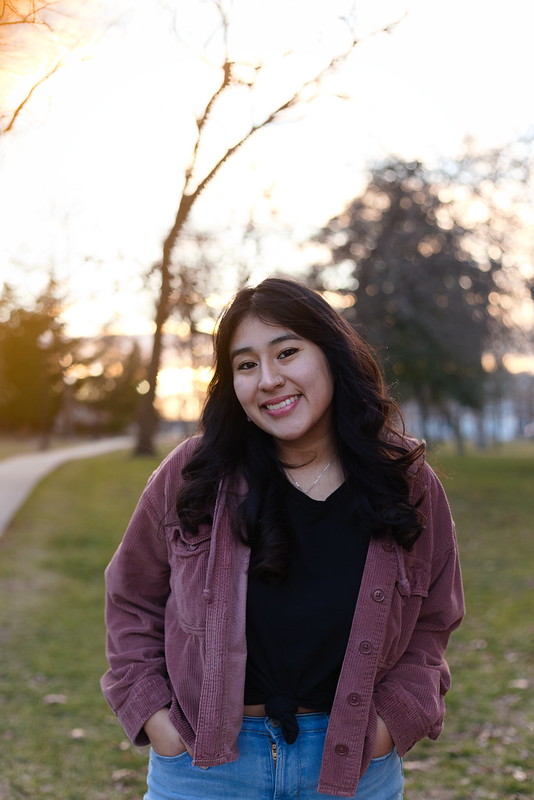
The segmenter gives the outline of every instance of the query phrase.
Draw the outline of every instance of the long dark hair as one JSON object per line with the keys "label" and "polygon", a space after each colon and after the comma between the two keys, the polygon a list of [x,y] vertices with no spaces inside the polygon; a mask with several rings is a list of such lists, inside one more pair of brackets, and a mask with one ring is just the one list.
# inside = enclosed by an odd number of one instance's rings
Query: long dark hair
{"label": "long dark hair", "polygon": [[240,290],[220,317],[215,336],[215,365],[201,419],[202,437],[196,450],[183,471],[184,482],[177,496],[177,513],[182,523],[194,534],[202,523],[210,523],[220,478],[233,473],[244,475],[248,488],[246,498],[235,509],[235,533],[252,547],[252,568],[267,579],[283,579],[289,560],[289,537],[280,499],[288,487],[272,437],[248,421],[234,391],[230,344],[238,325],[247,315],[286,328],[319,346],[327,358],[334,381],[333,414],[335,445],[349,487],[355,530],[378,538],[389,533],[407,550],[411,549],[423,529],[423,521],[416,505],[410,502],[407,469],[424,453],[424,445],[409,445],[403,434],[404,428],[399,409],[387,393],[377,358],[362,337],[317,293],[297,281],[272,276],[255,287]]}

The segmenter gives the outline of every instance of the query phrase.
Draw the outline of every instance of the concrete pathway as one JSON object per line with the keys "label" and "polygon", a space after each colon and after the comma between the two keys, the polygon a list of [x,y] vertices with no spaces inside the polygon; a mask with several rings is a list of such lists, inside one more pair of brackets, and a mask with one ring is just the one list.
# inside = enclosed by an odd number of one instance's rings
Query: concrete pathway
{"label": "concrete pathway", "polygon": [[88,443],[45,451],[19,455],[0,461],[0,536],[2,535],[12,518],[41,479],[61,465],[72,460],[96,456],[101,454],[133,447],[133,441],[131,437],[124,436],[98,440]]}

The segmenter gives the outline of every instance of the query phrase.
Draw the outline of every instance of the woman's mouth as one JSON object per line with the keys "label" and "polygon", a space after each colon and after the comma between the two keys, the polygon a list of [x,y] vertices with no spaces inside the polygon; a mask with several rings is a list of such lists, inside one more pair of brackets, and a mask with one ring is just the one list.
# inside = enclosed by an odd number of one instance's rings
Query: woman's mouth
{"label": "woman's mouth", "polygon": [[296,394],[282,398],[281,398],[271,402],[264,403],[261,407],[271,414],[282,414],[292,409],[299,400],[302,395]]}

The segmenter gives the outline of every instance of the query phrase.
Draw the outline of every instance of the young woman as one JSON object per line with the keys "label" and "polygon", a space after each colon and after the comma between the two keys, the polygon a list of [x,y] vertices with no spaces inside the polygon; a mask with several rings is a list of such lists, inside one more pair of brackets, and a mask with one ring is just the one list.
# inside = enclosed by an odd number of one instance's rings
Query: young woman
{"label": "young woman", "polygon": [[103,692],[133,743],[151,746],[146,800],[190,800],[355,797],[359,800],[398,800],[403,792],[401,756],[423,737],[437,738],[443,726],[443,698],[451,683],[444,653],[451,632],[458,626],[463,614],[463,599],[454,528],[444,490],[424,458],[424,446],[404,438],[398,410],[387,396],[378,366],[364,340],[317,294],[295,281],[270,277],[255,288],[242,289],[221,317],[215,339],[215,369],[202,416],[202,434],[181,444],[150,478],[121,544],[106,571],[109,669],[102,679]]}

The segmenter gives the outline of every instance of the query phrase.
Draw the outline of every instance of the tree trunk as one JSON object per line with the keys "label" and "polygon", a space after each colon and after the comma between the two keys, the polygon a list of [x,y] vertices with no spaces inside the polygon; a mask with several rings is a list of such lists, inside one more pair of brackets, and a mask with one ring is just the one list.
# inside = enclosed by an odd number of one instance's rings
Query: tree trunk
{"label": "tree trunk", "polygon": [[465,456],[465,443],[461,428],[460,420],[458,416],[453,412],[449,415],[449,423],[453,432],[454,437],[456,445],[456,452],[458,456]]}
{"label": "tree trunk", "polygon": [[178,237],[189,214],[194,198],[193,196],[183,195],[176,216],[175,221],[163,245],[163,257],[159,267],[161,278],[160,291],[156,306],[155,327],[150,360],[147,372],[147,379],[149,386],[148,392],[142,397],[138,422],[138,434],[135,455],[143,456],[155,454],[155,446],[154,439],[157,432],[158,416],[154,405],[155,401],[158,375],[160,367],[163,348],[163,329],[170,313],[169,301],[171,292],[171,269],[172,253]]}
{"label": "tree trunk", "polygon": [[157,381],[161,360],[163,345],[163,327],[168,317],[169,277],[168,270],[162,270],[162,285],[156,308],[155,325],[150,362],[147,371],[147,380],[149,387],[147,393],[142,396],[138,424],[138,437],[135,451],[136,455],[150,456],[155,454],[155,446],[154,441],[158,425],[158,417],[155,404]]}
{"label": "tree trunk", "polygon": [[[135,455],[146,455],[150,456],[155,454],[155,448],[154,441],[157,430],[157,414],[154,403],[156,394],[157,378],[162,353],[163,324],[156,323],[151,356],[147,372],[147,379],[149,386],[147,393],[142,396],[138,421],[138,434]],[[158,303],[158,318],[160,309]]]}
{"label": "tree trunk", "polygon": [[429,420],[430,418],[430,405],[428,399],[428,393],[426,387],[422,386],[416,386],[414,389],[414,395],[417,406],[419,410],[421,431],[421,439],[427,443],[427,446],[430,446]]}
{"label": "tree trunk", "polygon": [[476,426],[477,430],[476,437],[476,444],[478,449],[481,450],[485,449],[487,446],[487,439],[485,427],[485,406],[476,413]]}
{"label": "tree trunk", "polygon": [[456,447],[456,452],[459,457],[465,455],[465,442],[461,426],[461,410],[454,407],[449,407],[445,404],[441,404],[441,412],[453,436]]}

